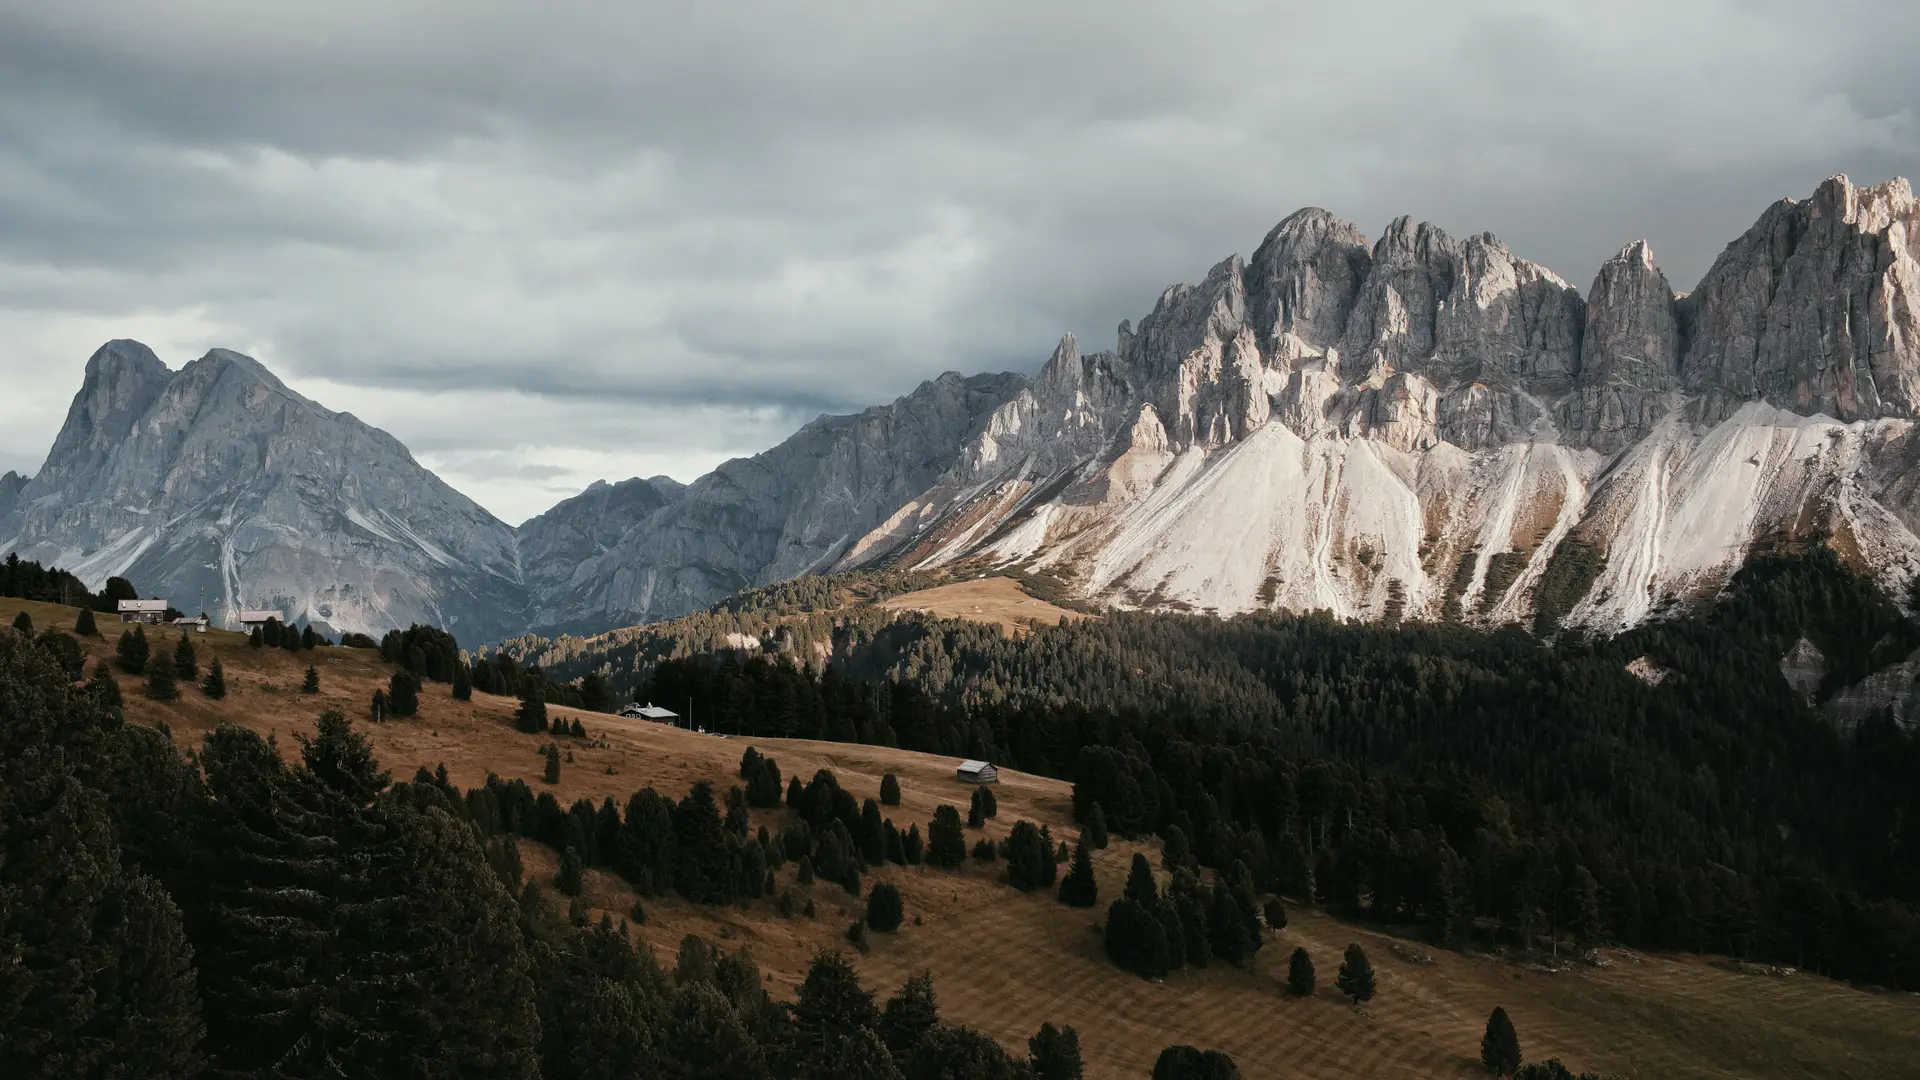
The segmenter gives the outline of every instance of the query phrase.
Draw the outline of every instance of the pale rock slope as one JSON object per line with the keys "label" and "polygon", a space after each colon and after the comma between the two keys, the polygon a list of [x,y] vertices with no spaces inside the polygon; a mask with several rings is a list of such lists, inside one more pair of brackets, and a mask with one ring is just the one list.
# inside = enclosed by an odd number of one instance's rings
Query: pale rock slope
{"label": "pale rock slope", "polygon": [[1724,252],[1692,295],[1677,299],[1645,242],[1633,242],[1599,269],[1586,296],[1486,234],[1458,240],[1435,226],[1395,220],[1377,240],[1315,208],[1287,217],[1247,260],[1222,260],[1198,286],[1172,286],[1137,327],[1122,323],[1113,350],[1085,354],[1067,337],[1034,380],[999,407],[947,471],[849,549],[836,565],[1011,566],[1060,575],[1088,599],[1135,607],[1237,612],[1322,609],[1353,618],[1454,615],[1485,623],[1529,620],[1546,593],[1573,624],[1616,629],[1715,592],[1758,543],[1820,540],[1894,587],[1920,568],[1920,505],[1911,422],[1920,404],[1920,212],[1905,180],[1860,189],[1836,177],[1805,201],[1782,200]]}

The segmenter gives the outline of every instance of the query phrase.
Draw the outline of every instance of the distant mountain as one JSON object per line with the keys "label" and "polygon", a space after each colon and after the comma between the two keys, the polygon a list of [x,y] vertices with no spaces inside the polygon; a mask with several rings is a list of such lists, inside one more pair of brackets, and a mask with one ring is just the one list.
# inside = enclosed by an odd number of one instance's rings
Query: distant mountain
{"label": "distant mountain", "polygon": [[1113,349],[1084,353],[1069,335],[1035,376],[943,374],[889,405],[815,421],[778,446],[682,486],[665,478],[598,485],[512,530],[431,476],[390,436],[298,397],[250,359],[218,350],[173,374],[136,342],[111,342],[97,353],[46,465],[32,480],[0,476],[0,546],[67,566],[91,581],[122,572],[187,608],[272,604],[334,628],[376,631],[419,618],[480,642],[527,630],[583,632],[684,614],[738,589],[821,570],[1014,566],[1050,574],[1091,600],[1124,606],[1214,611],[1325,609],[1359,618],[1436,617],[1620,627],[1715,591],[1756,544],[1823,542],[1894,589],[1920,570],[1920,260],[1920,208],[1904,179],[1862,189],[1837,176],[1804,201],[1782,200],[1725,250],[1691,295],[1677,297],[1642,241],[1601,266],[1586,294],[1485,234],[1462,238],[1400,218],[1377,239],[1317,208],[1287,216],[1252,254],[1220,261],[1199,285],[1169,287],[1138,326],[1122,322]]}
{"label": "distant mountain", "polygon": [[525,604],[513,531],[419,465],[397,440],[347,414],[331,412],[288,389],[258,362],[217,348],[173,373],[137,341],[113,341],[101,347],[88,362],[83,384],[42,470],[9,498],[0,482],[0,548],[68,568],[95,587],[108,576],[124,575],[185,611],[203,610],[230,623],[241,607],[266,607],[337,630],[376,633],[415,621],[438,623],[475,640],[510,625]]}

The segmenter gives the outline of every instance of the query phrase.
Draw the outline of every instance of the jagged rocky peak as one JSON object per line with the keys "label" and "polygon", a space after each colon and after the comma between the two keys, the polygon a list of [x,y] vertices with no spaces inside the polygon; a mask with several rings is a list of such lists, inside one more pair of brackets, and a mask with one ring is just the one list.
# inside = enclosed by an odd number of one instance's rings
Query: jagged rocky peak
{"label": "jagged rocky peak", "polygon": [[1770,207],[1753,227],[1727,247],[1680,307],[1687,345],[1680,369],[1685,388],[1701,397],[1697,418],[1712,423],[1756,397],[1803,414],[1822,413],[1847,421],[1885,416],[1920,416],[1920,211],[1908,182],[1900,178],[1862,190],[1839,175],[1826,182],[1806,201],[1783,200]]}
{"label": "jagged rocky peak", "polygon": [[1260,342],[1276,365],[1290,365],[1306,358],[1324,357],[1329,349],[1336,348],[1346,329],[1355,301],[1372,263],[1371,243],[1359,227],[1314,206],[1290,214],[1267,234],[1245,269],[1248,315]]}
{"label": "jagged rocky peak", "polygon": [[1655,263],[1650,246],[1642,239],[1627,246],[1601,266],[1589,292],[1576,388],[1557,406],[1556,417],[1562,441],[1611,454],[1639,440],[1673,407],[1681,348],[1677,300],[1667,280]]}
{"label": "jagged rocky peak", "polygon": [[70,405],[69,413],[37,478],[42,489],[72,483],[85,483],[102,468],[113,447],[126,439],[133,427],[167,388],[174,375],[147,346],[137,341],[118,339],[103,344],[87,361],[81,389]]}

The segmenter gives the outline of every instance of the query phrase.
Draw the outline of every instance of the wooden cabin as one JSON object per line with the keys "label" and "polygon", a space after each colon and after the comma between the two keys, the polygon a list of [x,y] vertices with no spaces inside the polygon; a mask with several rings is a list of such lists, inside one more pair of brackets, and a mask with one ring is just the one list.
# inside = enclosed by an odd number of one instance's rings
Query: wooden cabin
{"label": "wooden cabin", "polygon": [[124,623],[139,623],[158,626],[163,623],[168,604],[165,600],[150,599],[146,600],[137,599],[129,600],[122,599],[117,602],[118,613]]}
{"label": "wooden cabin", "polygon": [[967,760],[962,763],[957,770],[956,778],[964,782],[978,784],[997,783],[997,769],[989,762],[977,760]]}

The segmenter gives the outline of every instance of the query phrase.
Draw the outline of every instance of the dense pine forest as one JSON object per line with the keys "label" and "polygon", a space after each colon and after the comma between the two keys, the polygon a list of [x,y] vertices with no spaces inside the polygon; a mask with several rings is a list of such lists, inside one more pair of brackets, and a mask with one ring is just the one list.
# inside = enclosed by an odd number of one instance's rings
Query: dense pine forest
{"label": "dense pine forest", "polygon": [[[713,1078],[833,1077],[878,1080],[1077,1078],[1081,1073],[1078,1033],[1044,1024],[1027,1046],[1011,1052],[989,1037],[940,1021],[933,984],[917,977],[881,1004],[840,952],[819,953],[792,1003],[772,1001],[753,958],[686,937],[670,972],[608,918],[590,926],[577,907],[564,918],[522,874],[512,836],[517,822],[566,848],[560,885],[577,891],[581,850],[658,890],[671,887],[702,903],[726,903],[763,887],[762,865],[741,868],[741,853],[767,850],[733,797],[724,815],[704,784],[675,805],[641,792],[602,848],[516,784],[454,792],[441,773],[393,784],[349,719],[330,712],[289,751],[245,728],[221,726],[187,755],[164,732],[124,722],[110,682],[75,681],[55,653],[24,633],[0,631],[0,958],[0,1074],[21,1080],[85,1077],[264,1077]],[[776,847],[823,860],[844,834],[849,798],[825,776],[797,789],[803,816]],[[775,765],[742,762],[757,804],[781,798]],[[818,843],[804,843],[810,819],[825,823]]]}
{"label": "dense pine forest", "polygon": [[[1838,732],[1784,682],[1778,660],[1804,634],[1828,659],[1823,695],[1920,647],[1920,624],[1822,550],[1755,558],[1705,611],[1605,638],[1564,635],[1548,643],[1514,627],[1488,633],[1452,623],[1361,625],[1319,616],[1256,615],[1230,619],[1120,613],[1009,638],[995,627],[863,609],[778,615],[725,610],[596,639],[530,643],[552,679],[594,674],[629,698],[666,703],[720,732],[870,742],[995,761],[1075,782],[1083,809],[1098,803],[1116,832],[1182,838],[1199,866],[1223,872],[1243,864],[1257,886],[1349,916],[1421,928],[1436,941],[1557,952],[1603,942],[1760,958],[1902,989],[1920,987],[1920,757],[1914,735],[1880,719]],[[1642,657],[1658,685],[1627,670]]]}

